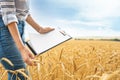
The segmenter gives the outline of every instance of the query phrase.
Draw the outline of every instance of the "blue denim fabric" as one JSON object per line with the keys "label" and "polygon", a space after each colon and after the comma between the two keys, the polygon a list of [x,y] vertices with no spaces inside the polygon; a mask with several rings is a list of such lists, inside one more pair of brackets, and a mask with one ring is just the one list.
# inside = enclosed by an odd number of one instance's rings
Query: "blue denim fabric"
{"label": "blue denim fabric", "polygon": [[[10,60],[14,65],[15,66],[10,66],[9,64],[4,61],[1,61],[1,62],[3,65],[5,69],[10,70],[15,70],[23,68],[26,68],[25,63],[24,63],[20,53],[16,45],[15,44],[15,43],[8,29],[4,24],[2,19],[0,16],[0,60],[3,56],[4,57]],[[24,21],[19,21],[18,26],[18,27],[21,37],[23,37],[24,31]],[[13,74],[9,72],[8,75],[8,80],[16,80],[16,75],[13,75]],[[25,78],[21,75],[23,74],[19,74],[17,75],[21,80],[25,80]]]}

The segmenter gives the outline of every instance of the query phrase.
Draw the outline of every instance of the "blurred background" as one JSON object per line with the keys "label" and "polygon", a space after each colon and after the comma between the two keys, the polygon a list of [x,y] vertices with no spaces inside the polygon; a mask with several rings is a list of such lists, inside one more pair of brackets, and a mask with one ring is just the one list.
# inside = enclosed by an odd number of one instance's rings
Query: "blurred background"
{"label": "blurred background", "polygon": [[[82,38],[119,38],[120,36],[120,0],[31,0],[30,3],[30,11],[35,20],[41,25],[44,26],[59,27],[66,31],[67,33],[73,37]],[[30,28],[27,27],[29,31]],[[32,30],[31,28],[30,32]]]}

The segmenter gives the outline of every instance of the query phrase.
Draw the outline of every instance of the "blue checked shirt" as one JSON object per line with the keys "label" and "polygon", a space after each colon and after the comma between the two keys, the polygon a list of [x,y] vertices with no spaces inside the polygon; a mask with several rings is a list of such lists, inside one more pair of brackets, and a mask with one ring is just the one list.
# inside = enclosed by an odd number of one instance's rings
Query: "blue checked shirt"
{"label": "blue checked shirt", "polygon": [[26,19],[29,14],[29,4],[28,0],[0,0],[0,15],[1,15],[5,25],[7,25],[13,22],[18,22],[18,20],[26,20]]}

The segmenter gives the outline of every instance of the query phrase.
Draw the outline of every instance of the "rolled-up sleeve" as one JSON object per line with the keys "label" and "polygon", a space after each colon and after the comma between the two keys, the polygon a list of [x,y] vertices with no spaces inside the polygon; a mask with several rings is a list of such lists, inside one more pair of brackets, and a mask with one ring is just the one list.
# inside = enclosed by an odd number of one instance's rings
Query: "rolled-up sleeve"
{"label": "rolled-up sleeve", "polygon": [[13,22],[18,22],[18,20],[16,16],[16,12],[15,1],[13,0],[0,0],[0,2],[2,13],[2,17],[5,25],[7,25]]}
{"label": "rolled-up sleeve", "polygon": [[26,20],[27,16],[31,13],[29,13],[29,4],[28,0],[17,0],[16,3],[17,4],[16,7],[17,16],[19,20]]}

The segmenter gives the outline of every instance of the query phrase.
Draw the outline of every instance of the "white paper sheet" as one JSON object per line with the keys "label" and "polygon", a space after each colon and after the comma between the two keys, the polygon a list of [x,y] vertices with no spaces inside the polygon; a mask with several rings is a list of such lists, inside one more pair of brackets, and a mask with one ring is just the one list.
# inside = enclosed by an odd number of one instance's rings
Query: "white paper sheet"
{"label": "white paper sheet", "polygon": [[55,29],[55,30],[50,32],[46,34],[33,33],[29,33],[30,37],[30,43],[32,47],[35,51],[36,53],[34,54],[38,54],[37,55],[42,53],[58,45],[59,44],[68,40],[72,38],[63,31],[59,29]]}

